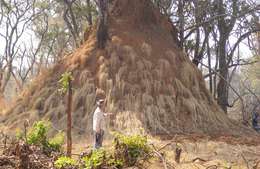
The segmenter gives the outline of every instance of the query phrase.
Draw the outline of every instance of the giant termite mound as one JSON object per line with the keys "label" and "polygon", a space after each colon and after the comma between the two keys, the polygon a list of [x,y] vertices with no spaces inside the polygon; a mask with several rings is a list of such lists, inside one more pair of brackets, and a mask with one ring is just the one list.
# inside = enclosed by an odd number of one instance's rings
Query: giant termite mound
{"label": "giant termite mound", "polygon": [[110,119],[109,126],[115,129],[124,131],[135,132],[141,129],[152,134],[195,133],[221,133],[238,134],[249,130],[239,127],[229,120],[226,115],[215,102],[206,88],[201,73],[191,62],[176,44],[175,37],[177,33],[167,18],[160,13],[149,0],[113,0],[109,5],[109,39],[104,50],[96,49],[96,33],[94,28],[92,29],[83,45],[72,53],[65,56],[62,61],[35,79],[30,86],[17,100],[15,104],[2,119],[3,123],[12,129],[22,124],[21,120],[28,118],[32,121],[42,119],[50,119],[56,128],[66,129],[65,97],[58,94],[58,80],[64,71],[72,71],[74,76],[73,87],[73,118],[74,132],[90,133],[92,128],[92,117],[96,99],[106,97],[106,110],[115,114]]}

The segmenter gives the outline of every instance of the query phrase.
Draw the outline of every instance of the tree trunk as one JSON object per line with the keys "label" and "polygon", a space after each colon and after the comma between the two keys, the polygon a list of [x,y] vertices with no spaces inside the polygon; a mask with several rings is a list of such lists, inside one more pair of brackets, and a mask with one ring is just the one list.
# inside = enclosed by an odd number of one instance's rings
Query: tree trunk
{"label": "tree trunk", "polygon": [[217,88],[217,94],[218,98],[217,101],[218,103],[224,111],[225,112],[227,112],[228,98],[228,86],[225,80],[227,80],[228,70],[228,68],[226,60],[226,40],[227,42],[225,35],[220,33],[220,38],[218,50],[219,58],[219,63],[220,75],[224,78],[220,78],[219,81]]}
{"label": "tree trunk", "polygon": [[10,79],[12,70],[12,64],[10,63],[8,63],[8,67],[6,73],[5,70],[2,70],[0,74],[1,74],[0,77],[1,78],[0,81],[1,79],[0,86],[0,92],[2,95],[3,97],[4,95],[4,93],[7,85]]}
{"label": "tree trunk", "polygon": [[[200,28],[198,27],[196,27],[196,34],[195,47],[194,56],[192,61],[197,67],[200,61],[199,55],[200,45],[200,40],[201,42],[200,36],[201,38],[200,32]],[[194,1],[193,3],[195,8],[195,21],[196,23],[200,23],[201,21],[199,14],[199,10],[200,10],[198,5],[198,1]]]}
{"label": "tree trunk", "polygon": [[179,0],[178,5],[178,9],[179,25],[179,41],[180,41],[179,45],[181,49],[183,48],[184,44],[184,10],[183,12],[184,6],[184,2],[183,0]]}
{"label": "tree trunk", "polygon": [[[218,74],[214,73],[213,84],[213,90],[214,88],[213,93],[214,99],[218,98],[217,97],[217,82],[218,78],[217,80],[217,75]],[[216,57],[216,62],[214,68],[214,70],[217,70],[219,62],[219,58],[218,60],[219,57],[218,52],[217,50]]]}
{"label": "tree trunk", "polygon": [[211,53],[209,43],[209,41],[207,41],[207,48],[208,62],[208,66],[209,66],[208,70],[210,75],[209,76],[209,86],[211,94],[213,93],[213,86],[212,81],[213,83],[212,74],[211,59]]}
{"label": "tree trunk", "polygon": [[98,48],[102,49],[105,48],[105,45],[108,38],[108,7],[108,0],[98,0],[99,14],[99,22],[97,30],[97,44]]}
{"label": "tree trunk", "polygon": [[89,26],[92,26],[93,24],[92,17],[91,4],[90,0],[87,0],[87,6],[88,10],[87,13],[88,11],[87,15],[87,19]]}
{"label": "tree trunk", "polygon": [[67,106],[67,156],[71,157],[72,147],[72,138],[71,134],[72,122],[72,114],[71,116],[72,112],[72,92],[71,79],[69,79],[69,84]]}
{"label": "tree trunk", "polygon": [[[75,1],[76,0],[69,2],[71,1],[65,0],[64,0],[65,6],[66,4],[66,9],[64,11],[63,18],[65,22],[73,37],[75,44],[76,47],[79,47],[79,34],[78,27],[75,16],[72,9],[72,5]],[[70,21],[71,19],[71,23]]]}

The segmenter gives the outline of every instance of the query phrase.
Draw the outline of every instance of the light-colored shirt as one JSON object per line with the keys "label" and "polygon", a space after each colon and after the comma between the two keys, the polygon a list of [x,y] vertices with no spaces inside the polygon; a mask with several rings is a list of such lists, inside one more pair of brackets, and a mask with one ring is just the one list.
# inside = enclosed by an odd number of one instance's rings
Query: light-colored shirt
{"label": "light-colored shirt", "polygon": [[94,113],[93,118],[93,130],[97,132],[98,132],[102,129],[104,128],[104,114],[100,108],[98,107],[97,107]]}

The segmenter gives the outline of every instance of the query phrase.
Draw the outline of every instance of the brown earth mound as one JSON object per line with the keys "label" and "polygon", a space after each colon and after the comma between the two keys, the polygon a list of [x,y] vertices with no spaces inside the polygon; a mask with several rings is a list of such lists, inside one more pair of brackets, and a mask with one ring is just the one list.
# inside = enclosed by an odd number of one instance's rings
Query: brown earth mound
{"label": "brown earth mound", "polygon": [[91,133],[92,117],[96,99],[102,97],[106,97],[106,110],[115,114],[110,121],[110,127],[120,130],[132,132],[145,131],[152,134],[194,133],[215,134],[225,133],[238,135],[244,133],[251,133],[252,131],[237,125],[229,120],[212,98],[205,86],[203,78],[199,70],[192,64],[187,56],[177,47],[172,26],[166,17],[162,16],[149,0],[115,0],[110,4],[109,23],[109,40],[104,50],[97,50],[96,45],[95,29],[91,32],[85,43],[73,53],[68,55],[58,64],[35,79],[28,90],[24,92],[2,120],[5,125],[13,129],[22,124],[21,120],[28,118],[33,121],[44,118],[52,121],[55,127],[62,129],[66,128],[65,98],[58,93],[58,80],[65,71],[72,71],[75,79],[73,83],[74,88],[73,121],[75,132]]}

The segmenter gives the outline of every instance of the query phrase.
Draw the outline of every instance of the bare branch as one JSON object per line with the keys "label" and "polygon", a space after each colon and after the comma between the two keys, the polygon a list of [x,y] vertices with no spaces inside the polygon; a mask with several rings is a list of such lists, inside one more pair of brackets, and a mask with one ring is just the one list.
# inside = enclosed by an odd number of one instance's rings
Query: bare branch
{"label": "bare branch", "polygon": [[[234,88],[224,77],[214,70],[212,70],[218,77],[225,81],[225,82],[232,90],[239,98],[241,102],[242,106],[243,118],[244,122],[246,122],[245,116],[244,113],[245,115],[245,110],[244,101],[240,94],[234,89]],[[208,66],[201,62],[200,63],[201,65],[208,68]]]}
{"label": "bare branch", "polygon": [[[241,63],[239,62],[244,60],[239,60],[238,63],[235,63],[228,66],[228,68],[231,68],[237,66],[242,66],[254,64],[260,61],[245,62]],[[221,69],[216,69],[218,70],[214,70],[214,72],[209,73],[203,76],[204,78],[204,79],[209,77],[210,75],[218,73],[220,70]]]}
{"label": "bare branch", "polygon": [[228,61],[228,65],[231,61],[235,51],[238,46],[242,41],[253,33],[260,32],[260,27],[259,29],[255,29],[247,32],[240,36],[234,45],[229,55],[228,56],[229,60]]}

